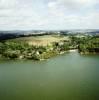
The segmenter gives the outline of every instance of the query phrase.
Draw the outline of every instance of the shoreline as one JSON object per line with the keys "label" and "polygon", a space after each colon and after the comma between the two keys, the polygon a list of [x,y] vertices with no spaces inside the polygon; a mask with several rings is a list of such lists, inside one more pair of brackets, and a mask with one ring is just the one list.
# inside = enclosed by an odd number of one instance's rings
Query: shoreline
{"label": "shoreline", "polygon": [[[96,37],[85,36],[84,38],[77,38],[76,35],[64,36],[59,35],[61,36],[55,35],[43,35],[45,36],[32,37],[34,36],[27,37],[23,37],[15,39],[11,39],[1,42],[0,43],[0,59],[7,59],[11,60],[10,59],[14,60],[18,59],[19,60],[25,59],[32,60],[36,60],[40,61],[48,59],[54,56],[61,55],[67,52],[73,53],[77,52],[82,55],[97,54],[99,54],[99,38],[98,36]],[[31,41],[31,45],[30,43]]]}
{"label": "shoreline", "polygon": [[38,61],[43,61],[48,60],[53,57],[55,57],[59,55],[62,55],[66,53],[73,53],[77,52],[82,55],[95,55],[99,54],[99,53],[93,52],[94,53],[90,52],[92,53],[89,52],[85,53],[81,52],[80,53],[78,49],[70,49],[72,50],[63,51],[54,55],[53,55],[48,58],[35,59],[31,59],[23,58],[22,59],[18,58],[14,59],[6,58],[3,57],[2,59],[0,56],[0,61],[5,61],[3,60],[7,61],[5,60],[9,61],[7,60],[12,61],[10,60],[15,61],[25,61],[29,60]]}

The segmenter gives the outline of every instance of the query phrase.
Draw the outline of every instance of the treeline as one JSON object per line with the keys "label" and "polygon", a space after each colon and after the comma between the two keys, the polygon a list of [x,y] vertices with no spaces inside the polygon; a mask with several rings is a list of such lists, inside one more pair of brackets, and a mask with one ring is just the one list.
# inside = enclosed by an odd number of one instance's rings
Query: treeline
{"label": "treeline", "polygon": [[28,43],[21,41],[12,41],[14,40],[10,41],[12,40],[8,41],[9,40],[1,42],[0,43],[0,58],[7,59],[29,59],[38,60],[47,59],[51,57],[66,51],[69,50],[70,43],[68,42],[63,41],[61,42],[55,42],[50,45],[44,46],[33,46],[28,44]]}
{"label": "treeline", "polygon": [[83,40],[80,41],[78,47],[79,52],[82,54],[86,54],[93,53],[91,54],[95,53],[99,53],[99,37],[98,36],[94,36],[96,37],[87,38]]}
{"label": "treeline", "polygon": [[53,56],[66,52],[71,49],[78,49],[79,53],[84,54],[95,53],[99,53],[99,36],[90,36],[78,37],[73,35],[72,37],[72,34],[69,38],[71,39],[67,41],[65,40],[63,40],[59,42],[54,42],[49,45],[45,46],[36,46],[30,45],[26,42],[16,40],[16,41],[11,40],[7,40],[0,42],[0,58],[3,59],[27,59],[38,60],[47,59]]}
{"label": "treeline", "polygon": [[71,38],[71,42],[72,46],[78,49],[79,53],[84,54],[91,54],[89,53],[93,54],[96,53],[94,54],[99,53],[99,35],[95,35],[91,36],[90,35],[84,36],[80,37],[82,36],[78,37],[74,35],[71,35],[70,38]]}
{"label": "treeline", "polygon": [[47,33],[49,32],[41,33],[33,33],[35,34],[29,33],[23,33],[25,32],[21,33],[16,33],[18,32],[14,33],[1,33],[0,31],[0,42],[4,41],[5,40],[13,39],[22,37],[26,37],[37,36],[42,36],[47,35],[56,34],[58,33],[54,33],[53,31],[53,33],[51,32]]}

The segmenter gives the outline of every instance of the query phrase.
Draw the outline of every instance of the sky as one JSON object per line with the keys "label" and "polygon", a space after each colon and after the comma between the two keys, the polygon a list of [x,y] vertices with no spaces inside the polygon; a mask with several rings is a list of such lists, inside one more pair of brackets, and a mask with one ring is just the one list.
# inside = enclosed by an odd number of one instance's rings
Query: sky
{"label": "sky", "polygon": [[0,0],[0,30],[57,30],[74,29],[99,29],[99,0]]}

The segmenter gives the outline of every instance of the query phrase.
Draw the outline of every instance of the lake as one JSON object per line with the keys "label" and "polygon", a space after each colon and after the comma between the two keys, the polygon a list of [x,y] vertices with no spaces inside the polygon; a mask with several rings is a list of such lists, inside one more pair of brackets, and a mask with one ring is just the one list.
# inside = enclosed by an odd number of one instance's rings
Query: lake
{"label": "lake", "polygon": [[99,55],[85,55],[87,56],[81,55],[77,52],[71,52],[61,55],[57,56],[45,61],[1,61],[0,64],[0,100],[99,100]]}

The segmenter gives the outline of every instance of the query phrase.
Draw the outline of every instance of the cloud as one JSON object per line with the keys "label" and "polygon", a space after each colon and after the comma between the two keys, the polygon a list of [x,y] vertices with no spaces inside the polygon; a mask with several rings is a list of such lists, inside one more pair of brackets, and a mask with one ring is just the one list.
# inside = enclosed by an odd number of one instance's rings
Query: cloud
{"label": "cloud", "polygon": [[98,0],[57,0],[55,1],[50,1],[48,4],[49,9],[54,9],[52,10],[56,9],[61,10],[59,9],[64,9],[65,12],[76,13],[81,13],[81,11],[85,12],[83,11],[87,12],[91,11],[96,8],[94,7],[98,2]]}
{"label": "cloud", "polygon": [[0,29],[7,29],[5,30],[12,29],[61,29],[78,28],[99,28],[99,20],[98,22],[99,14],[99,9],[98,4],[99,6],[99,1],[97,0],[35,0],[0,0]]}
{"label": "cloud", "polygon": [[15,0],[0,0],[0,9],[11,9],[15,7],[17,3],[17,1]]}

